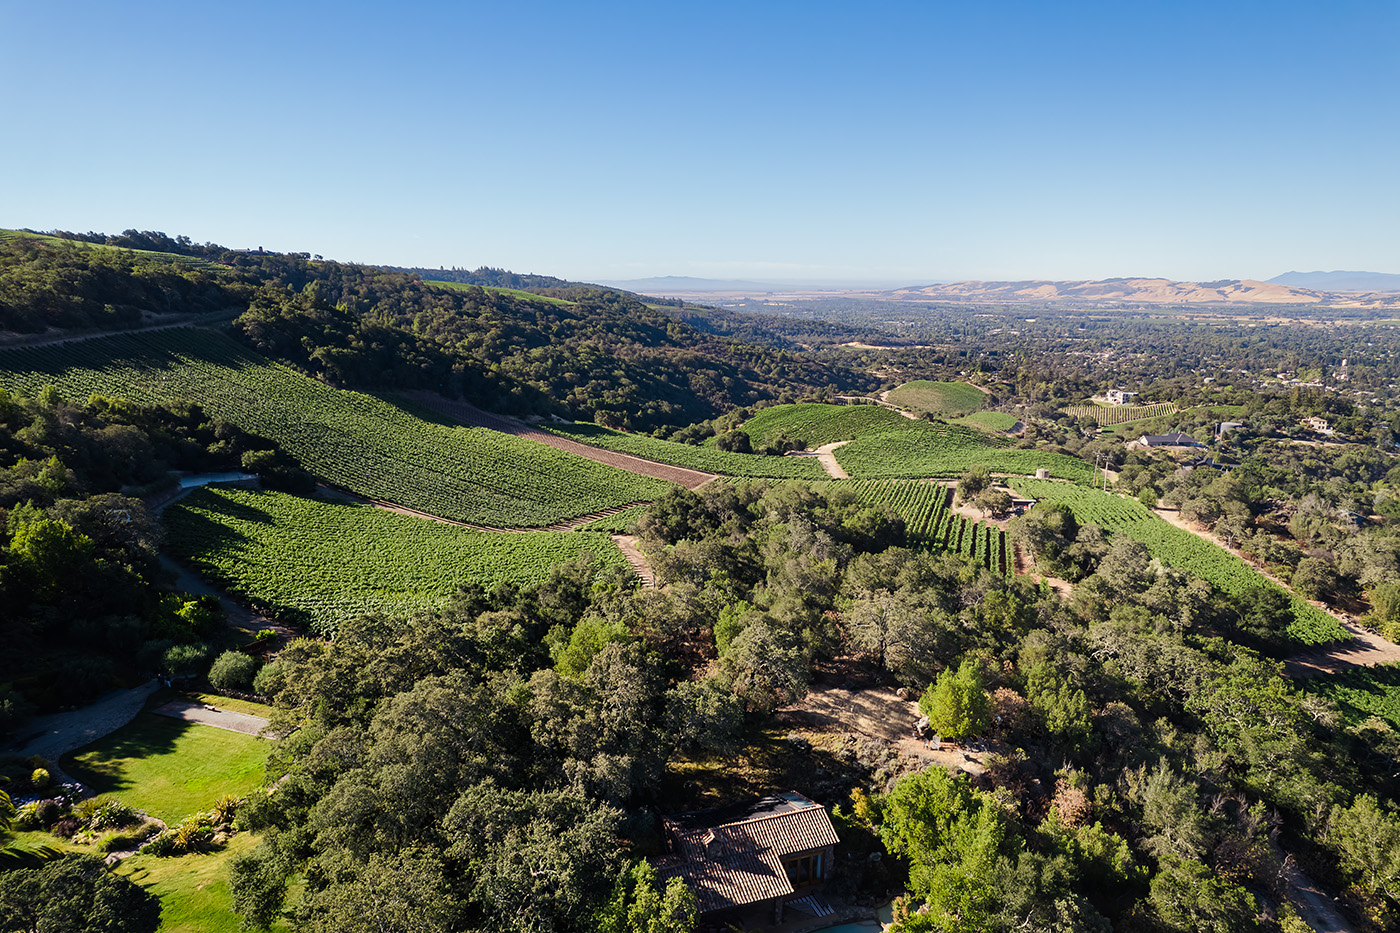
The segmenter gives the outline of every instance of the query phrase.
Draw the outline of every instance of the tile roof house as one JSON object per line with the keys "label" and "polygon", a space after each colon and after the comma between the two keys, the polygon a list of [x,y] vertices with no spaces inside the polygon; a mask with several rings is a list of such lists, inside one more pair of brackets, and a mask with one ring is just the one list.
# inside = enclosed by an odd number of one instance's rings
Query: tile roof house
{"label": "tile roof house", "polygon": [[696,894],[701,915],[763,907],[773,909],[774,922],[780,922],[785,901],[806,895],[829,878],[834,864],[834,848],[839,840],[824,807],[793,791],[739,810],[701,812],[666,821],[668,853],[654,862],[662,879],[681,877]]}

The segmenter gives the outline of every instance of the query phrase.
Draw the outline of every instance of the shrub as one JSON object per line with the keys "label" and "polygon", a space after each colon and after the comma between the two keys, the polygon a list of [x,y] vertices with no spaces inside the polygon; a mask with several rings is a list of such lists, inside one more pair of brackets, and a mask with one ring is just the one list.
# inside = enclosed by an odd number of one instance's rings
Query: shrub
{"label": "shrub", "polygon": [[253,692],[266,697],[274,697],[281,685],[280,673],[276,662],[272,662],[261,667],[253,680]]}
{"label": "shrub", "polygon": [[224,825],[233,823],[241,803],[240,799],[231,794],[225,794],[218,800],[210,814],[215,825]]}
{"label": "shrub", "polygon": [[22,831],[45,829],[55,824],[64,814],[65,809],[60,801],[53,799],[46,799],[25,804],[18,809],[15,820],[15,827]]}
{"label": "shrub", "polygon": [[196,676],[202,668],[208,656],[208,646],[201,644],[179,644],[167,650],[162,659],[163,666],[174,676]]}
{"label": "shrub", "polygon": [[228,650],[219,655],[212,665],[208,675],[209,682],[217,689],[246,691],[252,687],[260,664],[255,658],[235,650]]}
{"label": "shrub", "polygon": [[77,818],[73,816],[67,816],[55,823],[51,831],[53,835],[62,838],[72,838],[83,826],[82,822]]}
{"label": "shrub", "polygon": [[138,849],[154,827],[150,824],[144,823],[139,826],[124,830],[110,833],[97,842],[93,849],[98,853],[105,854],[112,852],[133,850]]}
{"label": "shrub", "polygon": [[142,846],[140,851],[159,857],[163,857],[177,854],[174,834],[168,829],[153,836]]}
{"label": "shrub", "polygon": [[30,783],[36,790],[40,790],[47,786],[51,779],[50,772],[44,768],[40,767],[34,769],[31,775]]}
{"label": "shrub", "polygon": [[98,797],[81,801],[73,809],[73,816],[80,820],[86,828],[94,832],[127,826],[137,821],[139,817],[135,810],[115,799],[107,797]]}

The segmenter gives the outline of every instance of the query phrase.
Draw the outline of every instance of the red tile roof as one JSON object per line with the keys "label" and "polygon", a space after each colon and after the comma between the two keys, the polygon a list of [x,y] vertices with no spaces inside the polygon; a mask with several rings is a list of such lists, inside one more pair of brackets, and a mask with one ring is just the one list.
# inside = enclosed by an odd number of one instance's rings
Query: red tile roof
{"label": "red tile roof", "polygon": [[839,840],[824,808],[802,798],[809,806],[714,827],[682,831],[672,825],[675,853],[657,861],[657,869],[662,878],[680,877],[695,891],[701,913],[761,902],[794,892],[783,865],[784,858],[836,844]]}

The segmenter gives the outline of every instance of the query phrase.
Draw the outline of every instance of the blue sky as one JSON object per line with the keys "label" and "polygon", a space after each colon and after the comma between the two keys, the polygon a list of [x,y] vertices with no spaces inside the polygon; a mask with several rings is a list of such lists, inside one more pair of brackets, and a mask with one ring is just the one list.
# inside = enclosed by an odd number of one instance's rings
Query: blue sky
{"label": "blue sky", "polygon": [[1400,272],[1400,2],[999,2],[411,3],[49,3],[1,0],[0,226],[89,230],[154,229],[240,247],[303,250],[345,260],[432,266],[496,266],[581,279],[623,279],[659,275],[914,283],[969,278],[1265,278],[1295,268]]}

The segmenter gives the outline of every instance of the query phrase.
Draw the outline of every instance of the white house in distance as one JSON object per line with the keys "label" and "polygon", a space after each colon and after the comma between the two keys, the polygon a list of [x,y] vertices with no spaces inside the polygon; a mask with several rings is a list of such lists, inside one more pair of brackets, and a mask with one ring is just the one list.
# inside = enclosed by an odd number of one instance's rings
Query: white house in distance
{"label": "white house in distance", "polygon": [[1105,393],[1105,397],[1108,402],[1113,405],[1123,405],[1128,404],[1137,397],[1139,393],[1126,391],[1121,389],[1110,389]]}
{"label": "white house in distance", "polygon": [[1321,417],[1314,417],[1302,419],[1301,424],[1306,428],[1319,434],[1330,436],[1335,434],[1335,429],[1331,427],[1327,420]]}

